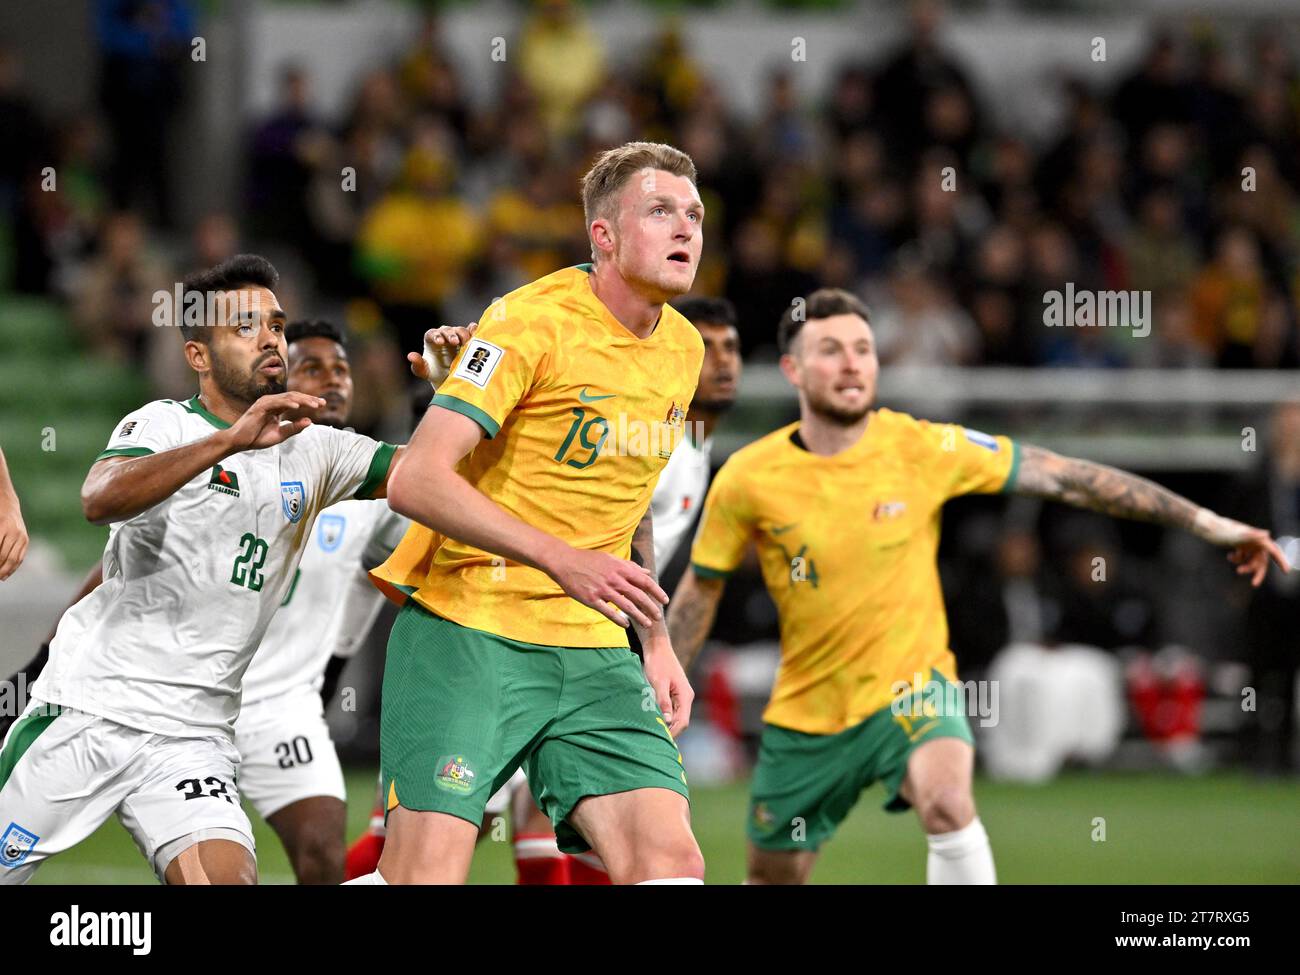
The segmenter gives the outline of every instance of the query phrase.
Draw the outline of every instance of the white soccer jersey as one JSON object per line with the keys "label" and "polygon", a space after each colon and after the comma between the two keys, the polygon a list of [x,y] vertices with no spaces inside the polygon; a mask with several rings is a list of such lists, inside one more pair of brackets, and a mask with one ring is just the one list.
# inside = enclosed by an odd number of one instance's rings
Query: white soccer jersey
{"label": "white soccer jersey", "polygon": [[[235,454],[197,476],[163,502],[123,522],[112,524],[103,559],[103,583],[65,613],[51,644],[49,663],[32,690],[33,697],[101,716],[127,726],[180,738],[230,733],[239,708],[243,674],[276,610],[285,598],[319,511],[350,497],[370,495],[383,481],[396,448],[355,433],[315,424],[277,446]],[[204,438],[229,425],[206,411],[196,397],[186,402],[155,401],[126,416],[99,457],[160,453]]]}
{"label": "white soccer jersey", "polygon": [[710,471],[711,437],[698,448],[689,437],[683,437],[661,473],[651,500],[656,568],[661,572],[683,541],[707,493]]}
{"label": "white soccer jersey", "polygon": [[246,708],[300,688],[319,692],[331,656],[349,657],[356,652],[386,599],[369,579],[366,570],[382,563],[399,542],[410,521],[391,511],[383,500],[345,500],[320,513],[283,603],[266,631],[243,679],[242,706]]}

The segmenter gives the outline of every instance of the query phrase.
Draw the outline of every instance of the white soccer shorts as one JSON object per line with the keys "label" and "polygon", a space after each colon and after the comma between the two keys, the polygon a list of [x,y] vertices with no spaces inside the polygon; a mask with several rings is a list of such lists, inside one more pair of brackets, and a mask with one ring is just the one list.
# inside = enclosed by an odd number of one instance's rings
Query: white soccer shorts
{"label": "white soccer shorts", "polygon": [[9,731],[0,752],[0,885],[25,883],[44,860],[79,844],[116,813],[161,881],[170,860],[192,844],[187,839],[219,838],[237,841],[255,854],[252,830],[236,789],[237,751],[225,737],[179,738],[128,727],[98,716],[33,700]]}
{"label": "white soccer shorts", "polygon": [[243,795],[264,819],[302,799],[323,796],[346,800],[343,772],[324,717],[320,694],[308,686],[300,693],[287,694],[243,708],[235,724],[235,745],[241,757],[239,785]]}

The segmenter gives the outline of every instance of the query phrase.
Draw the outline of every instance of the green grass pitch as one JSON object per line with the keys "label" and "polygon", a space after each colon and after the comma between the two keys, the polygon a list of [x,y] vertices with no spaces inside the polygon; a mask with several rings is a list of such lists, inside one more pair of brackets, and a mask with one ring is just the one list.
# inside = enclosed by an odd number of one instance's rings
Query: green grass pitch
{"label": "green grass pitch", "polygon": [[[1300,785],[1294,780],[1263,780],[1233,773],[1186,779],[1169,774],[1099,774],[1078,772],[1038,788],[978,780],[975,796],[994,848],[1000,883],[1300,883]],[[817,883],[923,883],[927,849],[913,814],[887,815],[880,808],[882,794],[878,786],[868,791],[822,855],[812,878]],[[148,884],[155,881],[125,830],[113,819],[77,848],[46,863],[32,882],[45,884]],[[712,883],[735,884],[743,880],[746,783],[693,789],[693,821]],[[479,846],[471,874],[471,883],[512,883],[514,878],[510,844],[487,839]],[[262,883],[291,883],[292,875],[276,836],[253,813]],[[373,795],[374,769],[349,770],[349,839],[365,828]]]}

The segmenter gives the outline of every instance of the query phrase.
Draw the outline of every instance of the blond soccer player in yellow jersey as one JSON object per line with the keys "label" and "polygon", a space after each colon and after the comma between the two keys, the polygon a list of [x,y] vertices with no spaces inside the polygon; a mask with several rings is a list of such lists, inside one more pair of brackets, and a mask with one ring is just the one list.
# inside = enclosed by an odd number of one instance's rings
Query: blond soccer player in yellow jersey
{"label": "blond soccer player in yellow jersey", "polygon": [[711,487],[692,552],[692,564],[674,595],[669,625],[673,644],[687,669],[708,635],[725,582],[752,542],[757,548],[765,583],[779,609],[782,661],[767,710],[748,818],[748,883],[804,883],[819,851],[870,783],[883,781],[888,811],[915,808],[929,844],[929,883],[995,883],[993,856],[972,797],[973,741],[959,696],[936,560],[941,508],[947,499],[967,493],[1006,491],[1043,497],[1115,515],[1179,527],[1232,551],[1230,558],[1259,585],[1271,559],[1287,571],[1287,562],[1267,531],[1225,519],[1136,475],[949,424],[932,423],[872,405],[879,371],[872,331],[862,304],[846,291],[826,289],[809,296],[804,323],[788,311],[779,325],[782,371],[798,392],[801,419],[738,451],[723,465]]}
{"label": "blond soccer player in yellow jersey", "polygon": [[[703,358],[703,342],[693,326],[665,302],[690,290],[702,251],[702,210],[690,157],[666,145],[633,143],[601,154],[581,184],[594,263],[555,272],[503,297],[482,313],[475,336],[461,349],[389,484],[390,507],[419,523],[375,575],[388,590],[406,597],[388,643],[381,721],[381,772],[389,832],[377,872],[352,883],[464,882],[487,798],[524,764],[535,799],[552,820],[563,852],[597,851],[615,883],[701,883],[704,864],[690,827],[686,777],[672,736],[688,722],[693,694],[669,642],[663,609],[668,597],[656,583],[649,503],[658,476],[681,437]],[[638,626],[645,670],[628,648],[627,625]]]}

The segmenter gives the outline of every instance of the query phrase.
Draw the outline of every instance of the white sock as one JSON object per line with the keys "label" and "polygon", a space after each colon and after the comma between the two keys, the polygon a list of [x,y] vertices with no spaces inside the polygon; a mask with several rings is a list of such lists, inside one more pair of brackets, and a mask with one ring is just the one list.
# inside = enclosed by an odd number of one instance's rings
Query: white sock
{"label": "white sock", "polygon": [[703,885],[703,880],[698,878],[680,877],[676,878],[669,878],[655,879],[638,882],[636,885]]}
{"label": "white sock", "polygon": [[345,882],[343,885],[388,885],[386,881],[377,870],[373,872]]}
{"label": "white sock", "polygon": [[952,832],[927,835],[929,850],[927,862],[927,883],[931,885],[988,885],[997,884],[992,851],[986,832],[978,816],[964,828]]}

